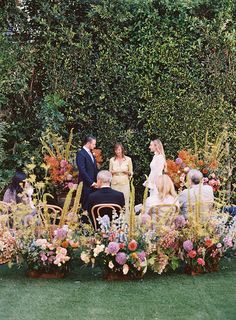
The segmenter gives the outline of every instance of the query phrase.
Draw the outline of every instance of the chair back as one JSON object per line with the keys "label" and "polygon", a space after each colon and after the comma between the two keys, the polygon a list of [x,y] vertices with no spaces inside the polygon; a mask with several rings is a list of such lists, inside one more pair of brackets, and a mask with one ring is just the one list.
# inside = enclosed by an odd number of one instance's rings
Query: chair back
{"label": "chair back", "polygon": [[104,212],[104,209],[110,209],[111,211],[111,212],[115,210],[116,212],[120,212],[122,209],[120,205],[111,203],[106,203],[108,204],[98,204],[93,206],[91,210],[92,217],[93,221],[94,229],[97,230],[97,218],[107,214],[108,213]]}
{"label": "chair back", "polygon": [[161,205],[157,205],[153,206],[150,208],[148,213],[151,217],[152,223],[162,224],[167,225],[171,225],[173,224],[176,217],[179,213],[179,206],[175,204],[159,204]]}

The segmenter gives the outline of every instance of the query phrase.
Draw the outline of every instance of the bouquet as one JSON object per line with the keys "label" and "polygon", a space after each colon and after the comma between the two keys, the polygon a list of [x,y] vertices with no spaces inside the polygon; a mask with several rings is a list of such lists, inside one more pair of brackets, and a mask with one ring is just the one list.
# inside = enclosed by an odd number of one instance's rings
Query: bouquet
{"label": "bouquet", "polygon": [[6,228],[2,228],[0,231],[0,265],[3,264],[10,262],[15,258],[16,254],[16,242],[15,238],[10,231]]}
{"label": "bouquet", "polygon": [[129,236],[129,230],[128,225],[124,225],[122,216],[118,217],[114,212],[112,221],[112,223],[107,215],[98,219],[101,228],[94,236],[89,239],[81,254],[81,260],[86,264],[91,263],[93,267],[96,264],[105,267],[106,273],[108,274],[114,274],[122,276],[128,276],[131,278],[138,278],[144,275],[147,270],[147,254],[145,250],[146,245],[141,235],[130,239]]}
{"label": "bouquet", "polygon": [[69,262],[71,261],[74,254],[74,250],[79,247],[79,242],[74,239],[74,234],[66,224],[61,228],[59,227],[55,229],[52,238],[46,233],[42,236],[38,238],[34,237],[21,236],[18,240],[18,254],[21,255],[26,262],[29,270],[31,271],[35,270],[43,273],[64,272],[68,270]]}

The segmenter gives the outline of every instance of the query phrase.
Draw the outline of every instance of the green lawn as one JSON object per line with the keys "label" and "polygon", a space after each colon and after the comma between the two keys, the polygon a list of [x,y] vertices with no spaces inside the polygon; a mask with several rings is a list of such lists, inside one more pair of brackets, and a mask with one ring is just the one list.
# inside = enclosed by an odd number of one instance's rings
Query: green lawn
{"label": "green lawn", "polygon": [[149,319],[166,320],[170,319],[189,320],[203,319],[236,320],[236,259],[230,262],[225,260],[221,272],[193,277],[181,274],[161,275],[149,276],[147,279],[135,282],[107,282],[101,279],[98,269],[91,270],[78,267],[68,278],[61,280],[52,280],[26,279],[24,270],[9,269],[5,266],[0,266],[0,320],[46,320],[50,319],[81,320],[86,319],[91,320],[98,319]]}

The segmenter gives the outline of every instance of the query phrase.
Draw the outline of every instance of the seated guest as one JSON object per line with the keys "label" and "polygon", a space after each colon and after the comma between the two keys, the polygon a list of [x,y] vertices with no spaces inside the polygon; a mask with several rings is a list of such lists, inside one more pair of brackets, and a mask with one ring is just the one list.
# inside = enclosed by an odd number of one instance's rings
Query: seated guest
{"label": "seated guest", "polygon": [[13,177],[11,182],[4,194],[3,201],[7,203],[12,203],[12,202],[17,204],[20,203],[27,203],[31,202],[31,196],[30,199],[25,199],[27,198],[26,187],[27,187],[26,182],[26,174],[23,172],[17,171]]}
{"label": "seated guest", "polygon": [[179,203],[177,199],[177,195],[175,191],[174,185],[171,179],[168,175],[165,174],[158,177],[156,183],[157,192],[151,196],[147,198],[145,207],[145,211],[147,214],[152,206],[161,205],[170,205],[175,204],[179,207]]}
{"label": "seated guest", "polygon": [[187,219],[188,213],[188,207],[194,206],[198,203],[202,205],[201,207],[203,208],[205,204],[209,204],[214,202],[214,196],[212,187],[208,185],[203,185],[202,180],[203,180],[203,176],[201,172],[198,170],[194,169],[189,171],[188,177],[190,185],[190,188],[185,190],[180,194],[179,199],[181,212]]}
{"label": "seated guest", "polygon": [[[93,207],[94,206],[100,204],[116,204],[120,206],[123,208],[125,204],[124,194],[121,192],[112,189],[111,186],[112,175],[109,171],[105,170],[103,170],[98,173],[97,178],[97,185],[98,189],[93,193],[90,194],[88,198],[88,212],[91,219],[92,221],[92,216],[91,211]],[[112,217],[112,209],[110,208],[106,208],[108,209],[103,209],[103,214],[107,214],[111,219]]]}
{"label": "seated guest", "polygon": [[[168,175],[165,174],[158,177],[156,183],[155,182],[156,188],[156,193],[154,193],[146,199],[145,207],[144,209],[144,213],[141,217],[141,222],[145,224],[147,220],[151,220],[149,214],[153,214],[150,211],[151,207],[154,207],[158,205],[177,205],[177,207],[179,207],[179,203],[177,199],[177,195],[174,188],[174,185],[171,179]],[[161,215],[166,213],[170,211],[170,207],[164,207],[159,209],[159,215]]]}

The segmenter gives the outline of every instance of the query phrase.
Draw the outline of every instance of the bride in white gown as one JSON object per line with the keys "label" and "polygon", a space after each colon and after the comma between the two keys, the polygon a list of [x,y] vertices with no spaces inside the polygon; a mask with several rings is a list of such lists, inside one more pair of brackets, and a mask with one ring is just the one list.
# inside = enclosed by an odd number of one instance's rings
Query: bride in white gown
{"label": "bride in white gown", "polygon": [[149,147],[150,151],[154,154],[153,158],[150,164],[150,173],[147,180],[144,182],[144,186],[149,188],[149,196],[146,200],[145,207],[144,209],[142,204],[140,204],[135,206],[135,211],[138,212],[143,209],[146,213],[150,207],[155,205],[159,202],[157,187],[156,188],[158,177],[160,176],[165,172],[167,171],[166,160],[164,150],[162,143],[159,139],[155,139],[157,140],[152,140]]}
{"label": "bride in white gown", "polygon": [[149,148],[151,152],[155,153],[154,154],[153,158],[150,164],[150,173],[148,178],[146,182],[145,181],[145,186],[148,186],[150,192],[150,196],[154,195],[157,191],[156,188],[157,178],[162,175],[165,170],[166,172],[166,160],[164,150],[162,143],[159,139],[158,139],[151,141]]}

